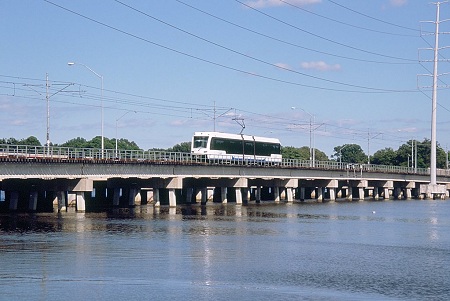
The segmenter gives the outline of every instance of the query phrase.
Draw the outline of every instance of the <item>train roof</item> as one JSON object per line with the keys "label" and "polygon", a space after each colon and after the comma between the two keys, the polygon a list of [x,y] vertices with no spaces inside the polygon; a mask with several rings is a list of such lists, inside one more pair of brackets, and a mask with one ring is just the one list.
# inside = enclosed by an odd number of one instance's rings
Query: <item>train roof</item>
{"label": "train roof", "polygon": [[280,140],[276,138],[264,137],[248,135],[241,134],[237,134],[218,132],[196,132],[195,131],[194,136],[205,136],[218,137],[232,139],[241,139],[253,141],[253,140],[257,141],[280,144]]}

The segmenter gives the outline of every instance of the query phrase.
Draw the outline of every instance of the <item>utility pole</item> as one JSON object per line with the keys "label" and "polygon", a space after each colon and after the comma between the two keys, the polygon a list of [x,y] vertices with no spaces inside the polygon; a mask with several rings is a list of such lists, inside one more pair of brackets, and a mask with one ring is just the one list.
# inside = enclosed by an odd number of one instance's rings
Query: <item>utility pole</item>
{"label": "utility pole", "polygon": [[[431,142],[430,165],[430,182],[428,187],[421,187],[421,192],[424,192],[432,196],[435,194],[440,194],[445,193],[445,186],[441,185],[437,185],[436,176],[437,178],[437,170],[436,149],[437,145],[436,128],[437,97],[438,79],[438,65],[439,57],[438,59],[439,47],[439,35],[444,33],[439,33],[440,17],[440,5],[449,1],[444,1],[442,2],[435,2],[436,8],[436,21],[428,21],[428,23],[435,23],[435,33],[434,31],[435,41],[434,48],[427,48],[427,50],[433,50],[433,57],[432,92],[431,125]],[[447,21],[446,19],[441,22]]]}
{"label": "utility pole", "polygon": [[50,116],[49,95],[49,88],[48,77],[48,73],[46,73],[46,95],[47,113],[47,123],[46,136],[46,140],[47,152],[49,152],[50,142]]}

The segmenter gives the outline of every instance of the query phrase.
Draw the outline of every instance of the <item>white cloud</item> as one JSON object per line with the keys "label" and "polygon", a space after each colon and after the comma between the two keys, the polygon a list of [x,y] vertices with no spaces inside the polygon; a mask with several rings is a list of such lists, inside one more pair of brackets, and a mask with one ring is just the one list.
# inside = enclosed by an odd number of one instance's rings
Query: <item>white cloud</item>
{"label": "white cloud", "polygon": [[283,63],[275,63],[274,65],[282,69],[291,70],[292,70],[291,66],[287,65],[289,64]]}
{"label": "white cloud", "polygon": [[[250,6],[256,8],[270,7],[287,5],[284,1],[276,0],[252,0],[250,1],[246,1],[245,3]],[[294,5],[298,5],[300,6],[314,4],[319,3],[323,0],[287,0],[290,4]]]}
{"label": "white cloud", "polygon": [[302,69],[316,70],[321,71],[337,71],[341,69],[341,66],[338,64],[331,65],[326,63],[322,61],[314,61],[310,62],[302,62],[300,66],[301,66]]}
{"label": "white cloud", "polygon": [[390,4],[393,6],[402,6],[407,4],[408,0],[390,0]]}

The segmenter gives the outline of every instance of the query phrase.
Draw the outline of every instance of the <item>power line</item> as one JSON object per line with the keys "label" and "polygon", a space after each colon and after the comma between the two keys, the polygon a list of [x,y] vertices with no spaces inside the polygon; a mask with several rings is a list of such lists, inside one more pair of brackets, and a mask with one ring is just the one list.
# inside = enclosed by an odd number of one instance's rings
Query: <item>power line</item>
{"label": "power line", "polygon": [[328,0],[328,2],[332,3],[340,7],[350,11],[354,13],[379,22],[392,26],[408,30],[416,32],[420,32],[419,31],[418,29],[411,28],[385,21],[371,16],[360,12],[350,8],[331,0]]}
{"label": "power line", "polygon": [[239,0],[234,0],[242,5],[251,9],[271,19],[290,27],[310,35],[315,37],[337,45],[364,53],[382,57],[403,61],[416,62],[416,60],[412,59],[408,59],[400,57],[396,57],[388,55],[377,53],[362,49],[349,45],[324,37],[303,29],[299,27],[282,20],[266,13],[254,7]]}
{"label": "power line", "polygon": [[184,2],[180,0],[175,0],[175,1],[199,12],[226,23],[241,29],[263,37],[272,40],[276,41],[280,43],[295,47],[301,49],[325,55],[344,59],[349,60],[369,63],[386,64],[392,65],[395,64],[417,64],[417,61],[413,62],[392,62],[371,60],[355,58],[355,57],[344,56],[322,51],[316,49],[310,48],[297,44],[280,39],[251,29],[230,21],[210,13],[191,5]]}
{"label": "power line", "polygon": [[363,91],[359,90],[351,90],[331,88],[303,84],[296,82],[288,81],[262,75],[229,66],[209,60],[178,50],[172,48],[149,40],[128,32],[94,19],[47,0],[42,0],[48,3],[71,13],[93,22],[131,37],[178,54],[216,66],[241,73],[276,82],[308,88],[337,92],[360,93],[406,93],[417,92],[417,90],[404,90],[386,89],[363,86],[348,84],[309,75],[286,68],[260,60],[256,58],[243,54],[245,56],[252,59],[269,65],[273,67],[315,79],[358,89],[363,89]]}
{"label": "power line", "polygon": [[308,13],[313,15],[336,23],[363,30],[388,35],[396,36],[413,37],[419,37],[416,35],[411,35],[401,34],[390,32],[380,31],[355,25],[341,21],[322,15],[303,8],[299,6],[284,0],[279,0],[279,1],[304,12]]}
{"label": "power line", "polygon": [[126,7],[147,17],[157,21],[177,30],[201,40],[208,43],[226,50],[244,57],[279,69],[297,74],[318,80],[324,81],[330,83],[342,85],[355,88],[374,90],[379,90],[378,88],[374,88],[345,83],[327,79],[311,75],[280,66],[266,61],[240,52],[214,42],[210,40],[204,38],[173,25],[155,17],[147,13],[133,7],[118,0],[113,0],[116,2]]}

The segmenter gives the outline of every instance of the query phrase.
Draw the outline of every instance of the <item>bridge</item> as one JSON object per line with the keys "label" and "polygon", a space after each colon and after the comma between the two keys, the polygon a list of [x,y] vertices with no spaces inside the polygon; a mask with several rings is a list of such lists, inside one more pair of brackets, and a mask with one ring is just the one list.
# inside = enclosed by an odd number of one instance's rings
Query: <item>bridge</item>
{"label": "bridge", "polygon": [[223,203],[232,202],[240,204],[252,201],[270,200],[275,202],[314,199],[318,202],[333,202],[339,199],[354,200],[375,199],[445,198],[449,196],[450,186],[450,170],[437,169],[437,186],[430,190],[429,185],[430,173],[429,169],[368,164],[354,164],[329,161],[319,161],[284,159],[281,163],[269,162],[256,162],[228,158],[209,160],[204,157],[183,153],[155,151],[106,150],[35,146],[0,145],[0,190],[4,192],[5,198],[0,204],[0,209],[14,211],[53,210],[53,206],[57,206],[59,212],[71,206],[82,212],[89,208],[101,208],[119,206],[134,206],[140,204],[166,205],[173,207],[182,204],[217,202]]}

